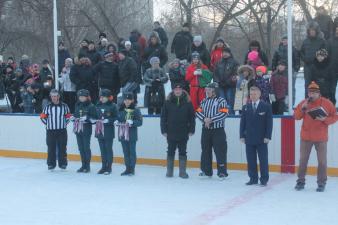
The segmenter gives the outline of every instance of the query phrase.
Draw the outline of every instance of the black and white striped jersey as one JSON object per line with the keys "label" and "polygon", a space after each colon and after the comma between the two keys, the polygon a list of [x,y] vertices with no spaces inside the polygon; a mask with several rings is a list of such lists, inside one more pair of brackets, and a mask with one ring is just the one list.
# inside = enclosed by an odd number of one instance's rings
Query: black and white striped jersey
{"label": "black and white striped jersey", "polygon": [[225,119],[228,114],[227,103],[225,99],[221,97],[216,97],[212,98],[206,98],[202,101],[200,106],[197,110],[196,115],[204,124],[204,119],[209,117],[212,121],[210,128],[210,129],[223,128],[224,128],[225,124]]}
{"label": "black and white striped jersey", "polygon": [[66,103],[61,103],[57,105],[50,103],[44,109],[40,116],[41,121],[46,125],[46,129],[49,130],[57,130],[66,129],[67,125],[69,122],[71,115],[69,108]]}

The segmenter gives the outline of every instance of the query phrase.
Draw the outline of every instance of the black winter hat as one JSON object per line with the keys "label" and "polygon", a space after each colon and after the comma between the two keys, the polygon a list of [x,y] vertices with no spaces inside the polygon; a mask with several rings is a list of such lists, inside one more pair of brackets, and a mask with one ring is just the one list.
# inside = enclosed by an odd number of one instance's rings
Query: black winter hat
{"label": "black winter hat", "polygon": [[228,52],[226,53],[232,54],[231,49],[227,47],[226,46],[223,50],[223,52]]}
{"label": "black winter hat", "polygon": [[278,61],[278,65],[282,65],[287,66],[287,61],[282,59]]}
{"label": "black winter hat", "polygon": [[104,54],[104,57],[109,57],[107,56],[113,55],[113,53],[108,51],[107,50]]}
{"label": "black winter hat", "polygon": [[254,40],[250,42],[249,46],[252,47],[256,47],[260,48],[261,47],[260,43],[256,40]]}
{"label": "black winter hat", "polygon": [[173,89],[177,88],[181,88],[182,90],[183,86],[181,82],[178,82],[173,85]]}
{"label": "black winter hat", "polygon": [[192,54],[192,59],[200,59],[200,54],[196,51],[195,50]]}
{"label": "black winter hat", "polygon": [[189,28],[190,27],[189,23],[185,22],[187,23],[184,23],[182,27],[186,27]]}
{"label": "black winter hat", "polygon": [[225,44],[225,40],[221,37],[219,37],[216,39],[216,43],[220,42],[224,44]]}
{"label": "black winter hat", "polygon": [[100,92],[100,96],[103,97],[110,97],[112,94],[110,90],[108,89],[101,89]]}
{"label": "black winter hat", "polygon": [[102,32],[99,34],[99,38],[101,38],[102,37],[107,38],[107,37],[106,33]]}
{"label": "black winter hat", "polygon": [[127,92],[129,93],[125,93],[123,96],[123,99],[126,100],[134,100],[134,94],[131,92]]}
{"label": "black winter hat", "polygon": [[107,47],[108,50],[110,47],[113,47],[115,51],[117,50],[116,46],[113,44],[109,44]]}
{"label": "black winter hat", "polygon": [[82,89],[78,91],[77,94],[78,98],[79,97],[81,96],[88,97],[90,96],[90,92],[89,91],[85,89]]}

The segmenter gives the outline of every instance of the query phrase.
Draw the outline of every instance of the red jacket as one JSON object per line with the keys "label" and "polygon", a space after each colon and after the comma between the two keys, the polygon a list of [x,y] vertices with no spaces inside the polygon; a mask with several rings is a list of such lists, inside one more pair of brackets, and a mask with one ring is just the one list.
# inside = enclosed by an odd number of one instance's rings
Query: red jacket
{"label": "red jacket", "polygon": [[223,53],[223,49],[225,48],[214,48],[216,49],[212,50],[211,54],[211,58],[210,67],[211,71],[214,71],[215,68],[217,63],[222,59]]}
{"label": "red jacket", "polygon": [[[196,71],[196,65],[194,64],[190,64],[192,65],[189,65],[186,71],[186,75],[185,77],[186,81],[188,81],[189,82],[191,87],[199,87],[199,85],[198,76],[194,75],[195,69]],[[201,69],[208,69],[208,67],[206,65],[202,64],[201,67]]]}
{"label": "red jacket", "polygon": [[142,35],[141,35],[138,40],[138,43],[140,47],[140,54],[141,58],[143,57],[145,48],[147,47],[147,42],[146,38]]}
{"label": "red jacket", "polygon": [[301,140],[307,141],[318,142],[328,142],[328,126],[335,123],[338,120],[336,108],[328,99],[322,97],[308,104],[308,110],[318,107],[323,107],[328,114],[328,117],[323,121],[315,120],[307,113],[302,110],[302,106],[304,102],[309,101],[307,99],[302,101],[296,108],[294,112],[294,116],[297,121],[303,119],[301,130]]}
{"label": "red jacket", "polygon": [[277,100],[285,98],[288,93],[288,78],[285,74],[281,74],[277,72],[276,72],[272,74],[270,81],[271,86],[273,94],[275,94],[275,96]]}

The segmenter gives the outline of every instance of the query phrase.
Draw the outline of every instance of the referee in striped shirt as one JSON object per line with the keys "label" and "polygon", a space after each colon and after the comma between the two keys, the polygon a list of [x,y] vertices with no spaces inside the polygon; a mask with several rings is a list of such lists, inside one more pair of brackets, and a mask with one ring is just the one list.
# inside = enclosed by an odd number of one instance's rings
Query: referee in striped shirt
{"label": "referee in striped shirt", "polygon": [[202,122],[203,124],[201,142],[202,151],[201,160],[201,171],[200,176],[206,176],[210,177],[213,175],[212,162],[212,150],[213,148],[216,156],[217,166],[217,174],[220,179],[223,179],[228,176],[227,171],[227,145],[226,136],[224,128],[224,121],[228,113],[227,103],[225,99],[217,96],[216,91],[218,87],[218,83],[211,83],[205,88],[206,94],[206,98],[202,101],[200,106],[197,110],[196,115]]}
{"label": "referee in striped shirt", "polygon": [[[51,103],[46,106],[40,116],[41,121],[46,125],[46,140],[48,148],[48,153],[47,164],[49,170],[54,170],[56,166],[56,155],[58,155],[58,166],[62,169],[66,169],[67,165],[67,155],[66,151],[67,141],[67,125],[70,119],[71,115],[68,106],[60,101],[60,93],[54,89],[50,91]],[[58,148],[58,154],[56,153]]]}

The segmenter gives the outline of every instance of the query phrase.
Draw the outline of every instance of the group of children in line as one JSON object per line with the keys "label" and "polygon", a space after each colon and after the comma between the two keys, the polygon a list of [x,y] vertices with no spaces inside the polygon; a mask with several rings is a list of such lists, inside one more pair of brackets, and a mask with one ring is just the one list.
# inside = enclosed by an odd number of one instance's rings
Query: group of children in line
{"label": "group of children in line", "polygon": [[76,136],[78,146],[81,157],[82,164],[81,168],[76,171],[80,173],[86,173],[90,172],[91,151],[90,144],[93,126],[91,125],[95,124],[95,136],[98,140],[101,153],[102,163],[102,167],[97,173],[107,175],[111,173],[113,160],[113,140],[115,137],[115,126],[118,126],[118,138],[121,143],[123,150],[126,169],[120,176],[130,175],[128,176],[134,175],[136,162],[136,144],[138,137],[137,132],[137,128],[141,126],[143,121],[141,113],[139,109],[135,107],[134,98],[133,93],[125,93],[123,97],[123,102],[119,108],[113,101],[111,91],[103,88],[100,92],[99,102],[95,105],[91,102],[89,90],[82,89],[78,91],[78,101],[75,106],[75,112],[71,118],[74,124],[73,130]]}

